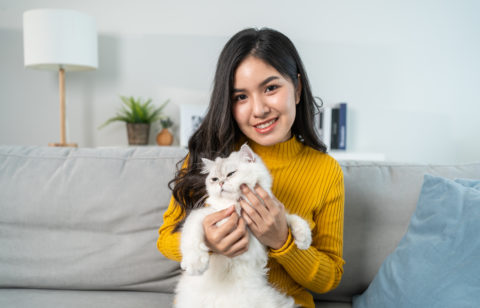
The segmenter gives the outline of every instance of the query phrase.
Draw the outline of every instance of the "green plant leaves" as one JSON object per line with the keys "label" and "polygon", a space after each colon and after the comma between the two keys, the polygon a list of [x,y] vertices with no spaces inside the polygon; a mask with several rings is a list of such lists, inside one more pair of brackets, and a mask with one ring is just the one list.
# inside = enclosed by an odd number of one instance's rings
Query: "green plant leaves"
{"label": "green plant leaves", "polygon": [[120,110],[115,114],[117,115],[109,119],[103,124],[99,128],[99,129],[113,122],[119,121],[129,123],[142,123],[149,124],[155,121],[163,119],[162,112],[165,107],[169,102],[169,100],[165,101],[160,107],[156,108],[152,103],[152,99],[149,99],[144,102],[143,103],[141,98],[136,99],[132,96],[128,97],[124,96],[120,96],[123,104]]}

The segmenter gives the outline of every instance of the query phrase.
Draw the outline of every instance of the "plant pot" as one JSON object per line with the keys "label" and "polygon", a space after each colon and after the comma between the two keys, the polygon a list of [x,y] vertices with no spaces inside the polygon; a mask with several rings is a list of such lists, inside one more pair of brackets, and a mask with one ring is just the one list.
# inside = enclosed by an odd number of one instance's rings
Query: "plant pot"
{"label": "plant pot", "polygon": [[168,129],[164,128],[157,135],[156,140],[158,145],[165,146],[171,145],[173,142],[173,136],[171,132]]}
{"label": "plant pot", "polygon": [[129,145],[144,145],[148,144],[148,140],[150,127],[150,124],[140,123],[127,123],[127,132]]}

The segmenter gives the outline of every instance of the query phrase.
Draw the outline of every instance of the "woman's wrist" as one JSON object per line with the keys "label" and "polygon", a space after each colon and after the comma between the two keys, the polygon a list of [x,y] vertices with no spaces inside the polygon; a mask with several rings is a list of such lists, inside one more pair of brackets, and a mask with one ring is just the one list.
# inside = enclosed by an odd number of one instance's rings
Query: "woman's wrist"
{"label": "woman's wrist", "polygon": [[287,226],[287,230],[284,235],[278,242],[276,245],[272,246],[269,247],[274,250],[278,250],[282,248],[286,243],[287,242],[289,237],[290,230]]}
{"label": "woman's wrist", "polygon": [[293,236],[292,236],[290,228],[288,228],[288,231],[286,239],[282,245],[276,249],[272,247],[270,247],[270,252],[275,254],[284,252],[286,250],[290,247],[293,242]]}

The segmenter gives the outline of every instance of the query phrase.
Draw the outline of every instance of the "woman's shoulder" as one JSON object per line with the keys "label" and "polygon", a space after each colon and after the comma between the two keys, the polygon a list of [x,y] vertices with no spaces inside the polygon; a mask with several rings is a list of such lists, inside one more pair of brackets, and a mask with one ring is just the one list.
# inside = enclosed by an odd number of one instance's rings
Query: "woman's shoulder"
{"label": "woman's shoulder", "polygon": [[331,174],[328,178],[332,181],[337,181],[343,179],[343,172],[341,166],[338,161],[329,154],[324,152],[319,151],[310,147],[306,146],[304,152],[304,162],[309,164],[309,169],[319,172]]}
{"label": "woman's shoulder", "polygon": [[309,158],[309,160],[314,162],[315,163],[319,163],[328,167],[341,168],[340,165],[336,159],[334,158],[329,154],[325,152],[320,151],[308,146],[304,146],[304,155]]}

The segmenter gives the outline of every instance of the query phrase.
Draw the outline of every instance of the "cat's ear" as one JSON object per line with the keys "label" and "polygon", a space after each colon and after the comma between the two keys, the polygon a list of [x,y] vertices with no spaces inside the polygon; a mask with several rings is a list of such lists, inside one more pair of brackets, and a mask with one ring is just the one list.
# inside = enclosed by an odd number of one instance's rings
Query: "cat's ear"
{"label": "cat's ear", "polygon": [[246,143],[242,145],[239,152],[241,155],[242,159],[243,159],[247,162],[255,162],[255,155],[253,151],[248,145],[247,143]]}
{"label": "cat's ear", "polygon": [[214,161],[205,158],[201,158],[203,163],[203,167],[201,173],[206,174],[210,173],[210,171],[214,165],[215,164]]}

